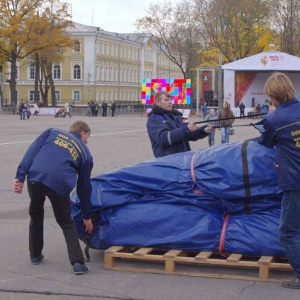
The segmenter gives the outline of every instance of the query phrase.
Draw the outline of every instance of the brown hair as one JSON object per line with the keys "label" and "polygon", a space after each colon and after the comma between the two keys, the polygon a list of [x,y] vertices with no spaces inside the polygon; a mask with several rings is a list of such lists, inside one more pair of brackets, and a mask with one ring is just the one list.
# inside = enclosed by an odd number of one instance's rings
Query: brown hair
{"label": "brown hair", "polygon": [[75,122],[70,126],[69,131],[71,132],[75,132],[79,134],[84,131],[85,132],[91,132],[90,127],[83,121],[77,121]]}
{"label": "brown hair", "polygon": [[286,102],[290,100],[295,99],[295,89],[292,83],[288,77],[284,74],[279,72],[274,72],[268,79],[265,84],[264,89],[264,93],[271,98],[273,98],[279,103],[281,103]]}
{"label": "brown hair", "polygon": [[165,96],[169,98],[172,98],[171,94],[167,92],[163,91],[156,93],[155,98],[155,102],[157,102],[161,101],[162,96]]}
{"label": "brown hair", "polygon": [[223,105],[226,104],[227,105],[227,109],[225,115],[226,118],[230,118],[231,116],[231,107],[229,103],[230,102],[225,101],[223,104]]}

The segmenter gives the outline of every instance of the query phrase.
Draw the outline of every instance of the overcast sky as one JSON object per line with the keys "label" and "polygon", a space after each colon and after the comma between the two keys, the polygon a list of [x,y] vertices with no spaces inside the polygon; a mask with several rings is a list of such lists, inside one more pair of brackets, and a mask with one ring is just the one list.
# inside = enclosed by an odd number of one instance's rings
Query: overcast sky
{"label": "overcast sky", "polygon": [[[162,0],[94,0],[64,0],[64,1],[72,4],[72,9],[73,21],[76,22],[87,25],[91,25],[99,27],[107,31],[122,33],[133,33],[135,30],[134,24],[137,19],[146,16],[146,11],[149,7],[149,3],[157,3],[166,2]],[[177,3],[181,0],[168,0],[171,2]]]}

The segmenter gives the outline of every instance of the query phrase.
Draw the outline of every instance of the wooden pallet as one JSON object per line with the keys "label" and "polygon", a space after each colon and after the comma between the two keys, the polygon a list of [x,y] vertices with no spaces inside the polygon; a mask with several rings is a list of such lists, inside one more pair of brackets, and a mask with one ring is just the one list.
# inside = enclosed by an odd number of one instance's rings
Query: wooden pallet
{"label": "wooden pallet", "polygon": [[[279,259],[274,257],[268,256],[255,257],[245,256],[241,254],[231,254],[225,257],[216,253],[204,251],[200,252],[180,250],[162,250],[146,247],[140,248],[117,246],[112,246],[104,252],[104,269],[128,271],[143,272],[164,274],[193,276],[249,280],[253,280],[279,282],[292,275],[292,269],[286,259]],[[282,274],[287,271],[289,274]]]}

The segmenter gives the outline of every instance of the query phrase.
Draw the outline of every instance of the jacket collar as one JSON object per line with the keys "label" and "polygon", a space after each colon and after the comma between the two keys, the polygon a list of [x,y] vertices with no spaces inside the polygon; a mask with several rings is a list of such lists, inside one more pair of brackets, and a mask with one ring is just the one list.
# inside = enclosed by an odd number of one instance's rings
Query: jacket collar
{"label": "jacket collar", "polygon": [[173,109],[171,110],[173,111],[168,111],[163,109],[156,105],[154,105],[152,109],[152,113],[155,114],[161,114],[161,115],[165,114],[170,115],[170,114],[176,116],[182,116],[183,114],[177,110]]}

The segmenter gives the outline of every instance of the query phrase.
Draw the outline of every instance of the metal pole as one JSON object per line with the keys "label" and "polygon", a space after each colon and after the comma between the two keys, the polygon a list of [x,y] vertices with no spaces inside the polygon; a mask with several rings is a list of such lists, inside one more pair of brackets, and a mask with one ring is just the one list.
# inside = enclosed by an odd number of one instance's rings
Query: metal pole
{"label": "metal pole", "polygon": [[219,59],[218,76],[218,107],[221,108],[222,106],[223,99],[222,86],[222,78],[223,80],[222,75],[222,52],[219,52]]}
{"label": "metal pole", "polygon": [[199,68],[197,68],[197,93],[196,91],[197,95],[195,96],[197,96],[196,107],[196,113],[198,117],[199,115]]}

